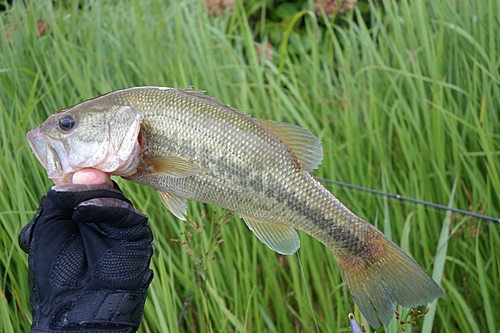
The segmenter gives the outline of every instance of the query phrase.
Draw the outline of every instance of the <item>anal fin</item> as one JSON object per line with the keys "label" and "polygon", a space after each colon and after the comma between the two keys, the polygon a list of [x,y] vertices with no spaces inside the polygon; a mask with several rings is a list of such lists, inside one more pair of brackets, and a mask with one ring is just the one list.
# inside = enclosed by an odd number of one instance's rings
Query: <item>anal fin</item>
{"label": "anal fin", "polygon": [[157,190],[157,192],[162,202],[169,211],[178,218],[184,221],[186,221],[185,215],[187,215],[187,200],[179,197],[170,193],[165,191]]}
{"label": "anal fin", "polygon": [[262,220],[248,215],[241,214],[238,216],[242,217],[250,230],[252,230],[259,240],[275,251],[281,254],[288,255],[295,253],[300,246],[300,240],[297,233],[294,228],[282,223],[279,223]]}

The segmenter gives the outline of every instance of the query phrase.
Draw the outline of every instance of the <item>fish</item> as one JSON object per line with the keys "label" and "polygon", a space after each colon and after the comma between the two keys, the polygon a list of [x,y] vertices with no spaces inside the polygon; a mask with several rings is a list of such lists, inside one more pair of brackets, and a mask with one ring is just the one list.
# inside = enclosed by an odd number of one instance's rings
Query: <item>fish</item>
{"label": "fish", "polygon": [[288,255],[295,253],[301,245],[297,230],[302,231],[318,240],[331,250],[354,300],[360,311],[372,327],[388,326],[396,306],[413,307],[424,305],[444,296],[442,289],[419,264],[375,227],[354,214],[310,174],[323,160],[323,150],[320,140],[309,131],[294,124],[254,118],[193,88],[173,88],[145,86],[119,90],[85,101],[52,114],[40,125],[27,133],[27,140],[33,153],[46,170],[48,177],[58,184],[69,184],[73,174],[81,169],[93,168],[155,189],[166,208],[179,219],[186,220],[188,199],[218,206],[236,212],[260,241],[279,254]]}

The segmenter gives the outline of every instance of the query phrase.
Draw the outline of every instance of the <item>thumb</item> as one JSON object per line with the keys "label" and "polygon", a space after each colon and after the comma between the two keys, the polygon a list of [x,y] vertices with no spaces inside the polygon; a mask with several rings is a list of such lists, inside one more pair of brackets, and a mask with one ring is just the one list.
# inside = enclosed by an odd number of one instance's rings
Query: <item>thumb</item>
{"label": "thumb", "polygon": [[109,175],[99,170],[93,169],[84,169],[77,172],[73,175],[72,182],[74,184],[86,184],[93,185],[108,184],[114,186],[112,182]]}

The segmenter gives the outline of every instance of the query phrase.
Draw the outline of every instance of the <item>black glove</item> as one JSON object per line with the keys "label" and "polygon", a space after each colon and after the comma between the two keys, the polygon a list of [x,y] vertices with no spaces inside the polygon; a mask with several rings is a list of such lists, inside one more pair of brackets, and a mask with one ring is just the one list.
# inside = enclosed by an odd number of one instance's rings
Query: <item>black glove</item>
{"label": "black glove", "polygon": [[24,227],[19,236],[19,243],[23,250],[29,254],[30,299],[33,315],[32,332],[135,332],[139,326],[147,293],[147,289],[153,277],[153,272],[148,268],[153,251],[152,234],[147,224],[147,216],[134,209],[130,201],[126,199],[115,184],[116,188],[106,185],[66,185],[53,187],[42,199],[39,209],[30,223]]}

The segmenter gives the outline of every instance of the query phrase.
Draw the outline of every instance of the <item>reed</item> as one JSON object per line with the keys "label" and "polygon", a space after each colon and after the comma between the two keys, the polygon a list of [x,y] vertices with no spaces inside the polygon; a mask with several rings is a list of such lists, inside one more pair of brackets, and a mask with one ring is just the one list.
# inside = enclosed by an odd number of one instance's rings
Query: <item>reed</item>
{"label": "reed", "polygon": [[[316,175],[500,217],[500,130],[499,19],[500,5],[497,0],[385,1],[378,5],[371,3],[371,26],[366,26],[356,10],[337,23],[320,27],[313,11],[300,11],[284,31],[283,45],[275,45],[271,60],[263,58],[256,48],[255,36],[266,39],[264,27],[257,32],[250,29],[241,1],[236,1],[234,12],[222,17],[209,16],[199,1],[163,1],[141,0],[58,2],[45,0],[28,2],[14,1],[14,6],[0,17],[0,332],[27,332],[31,320],[26,256],[17,245],[17,235],[34,214],[41,197],[52,185],[25,143],[24,135],[52,112],[109,91],[138,85],[191,86],[256,117],[296,123],[314,132],[323,143],[325,157]],[[323,245],[301,232],[300,266],[298,256],[279,256],[260,243],[237,217],[227,224],[218,222],[225,213],[217,208],[192,202],[189,206],[189,218],[197,224],[205,211],[194,246],[211,247],[211,259],[198,264],[186,248],[186,233],[194,224],[184,224],[164,209],[153,190],[120,180],[121,187],[139,209],[149,215],[156,246],[152,267],[156,275],[149,292],[140,332],[315,332],[349,332],[349,311],[366,326],[341,278],[333,257]],[[415,325],[393,320],[385,332],[499,332],[500,286],[499,225],[393,200],[328,184],[328,188],[359,216],[375,224],[419,262],[443,287],[447,296],[431,306],[430,312],[415,319]],[[305,38],[297,38],[295,23],[304,22]],[[214,246],[213,227],[223,241]],[[401,318],[412,318],[407,309],[399,309]],[[37,27],[42,20],[47,28],[42,36]]]}

